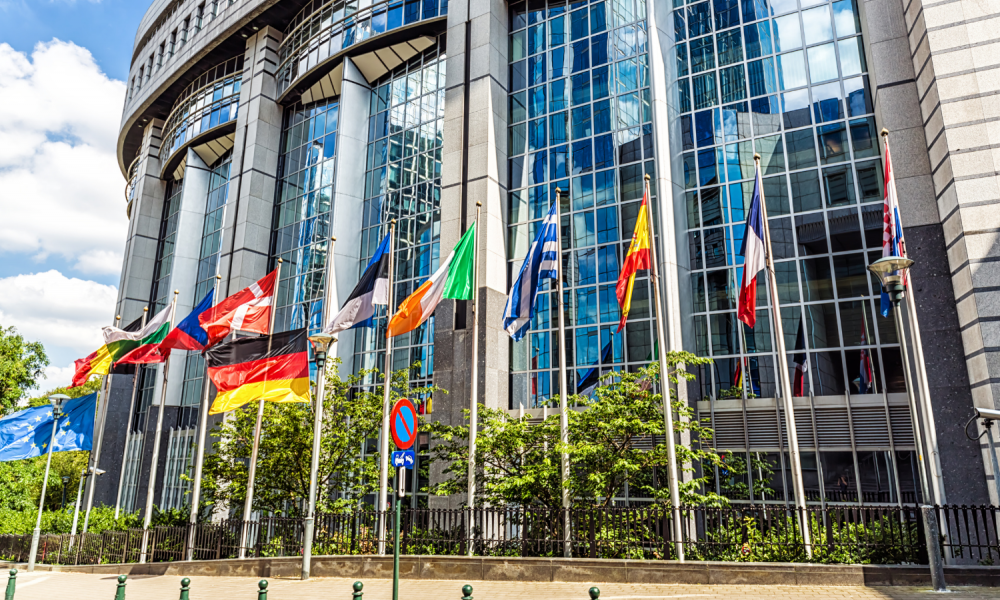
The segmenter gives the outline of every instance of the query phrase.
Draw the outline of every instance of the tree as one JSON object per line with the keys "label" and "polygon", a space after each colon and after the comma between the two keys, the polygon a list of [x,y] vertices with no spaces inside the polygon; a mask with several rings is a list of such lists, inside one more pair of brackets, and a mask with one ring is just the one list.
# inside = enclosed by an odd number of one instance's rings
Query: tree
{"label": "tree", "polygon": [[4,414],[14,408],[28,390],[35,387],[37,378],[41,376],[45,367],[49,365],[49,360],[41,342],[27,342],[18,332],[14,326],[5,329],[0,326],[0,414]]}
{"label": "tree", "polygon": [[[381,386],[364,387],[366,377],[378,371],[367,371],[342,379],[338,370],[339,360],[328,363],[319,469],[318,512],[334,512],[356,507],[363,496],[374,491],[378,480],[378,452],[362,455],[361,450],[369,440],[376,439],[381,426],[383,393]],[[258,456],[253,508],[266,513],[301,517],[308,495],[314,418],[311,404],[283,404],[265,403],[264,418]],[[208,505],[226,506],[237,516],[245,503],[249,461],[258,404],[253,402],[238,409],[212,432],[215,452],[205,458],[203,487],[205,491],[203,508]],[[408,388],[407,369],[392,373],[391,401],[405,396],[415,397],[432,393],[434,388]]]}
{"label": "tree", "polygon": [[[634,372],[616,372],[606,375],[593,398],[575,396],[574,400],[583,410],[568,412],[568,445],[559,441],[559,415],[552,415],[539,424],[530,424],[528,418],[516,419],[502,410],[481,409],[476,452],[478,501],[492,505],[532,505],[561,509],[560,453],[566,450],[572,467],[567,483],[574,505],[605,507],[624,495],[626,483],[632,495],[668,501],[669,493],[665,475],[668,464],[666,444],[649,444],[664,433],[662,396],[653,389],[660,379],[658,362]],[[427,427],[432,436],[432,460],[444,462],[445,480],[432,487],[437,495],[466,493],[468,461],[468,427],[433,423]],[[700,440],[710,439],[712,432],[692,419],[692,409],[676,401],[676,393],[671,391],[673,411],[682,418],[674,420],[674,433],[688,432]],[[676,444],[677,461],[682,471],[692,473],[698,464],[718,462],[718,457],[712,451]],[[669,367],[668,380],[674,384],[694,378],[678,366],[703,364],[710,361],[684,352],[670,352],[666,357]],[[712,492],[704,490],[705,477],[694,477],[679,486],[683,502],[720,503],[725,501]],[[654,468],[660,473],[661,484],[654,482],[652,476]]]}

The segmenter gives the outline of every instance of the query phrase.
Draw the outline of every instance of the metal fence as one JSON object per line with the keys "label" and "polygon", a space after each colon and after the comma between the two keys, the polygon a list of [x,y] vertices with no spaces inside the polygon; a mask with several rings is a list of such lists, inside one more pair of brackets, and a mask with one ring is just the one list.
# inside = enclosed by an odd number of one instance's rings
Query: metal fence
{"label": "metal fence", "polygon": [[[681,508],[684,547],[687,560],[877,564],[927,564],[927,551],[922,520],[918,507],[831,506],[807,509],[813,556],[809,558],[795,510],[778,505],[735,505],[723,508],[699,506]],[[539,508],[477,508],[472,510],[406,509],[401,513],[400,534],[401,553],[411,555],[466,555],[470,547],[475,556],[516,557],[563,557],[566,536],[564,511]],[[247,558],[301,556],[303,537],[303,520],[288,518],[267,518],[247,522],[234,520],[177,527],[154,527],[148,533],[146,562],[185,561],[189,548],[195,560],[238,559],[245,528],[246,546],[242,552]],[[668,506],[650,505],[637,507],[574,509],[569,514],[569,546],[573,558],[676,559],[672,509]],[[951,564],[1000,564],[1000,542],[998,538],[1000,511],[995,507],[944,506],[936,509],[942,531],[941,552]],[[360,509],[352,513],[322,515],[316,521],[313,555],[376,555],[381,544],[391,553],[394,514]],[[143,533],[141,529],[74,535],[42,535],[36,559],[39,563],[74,565],[133,563],[140,560]],[[27,562],[31,536],[0,535],[0,559]],[[379,538],[381,519],[390,539]]]}

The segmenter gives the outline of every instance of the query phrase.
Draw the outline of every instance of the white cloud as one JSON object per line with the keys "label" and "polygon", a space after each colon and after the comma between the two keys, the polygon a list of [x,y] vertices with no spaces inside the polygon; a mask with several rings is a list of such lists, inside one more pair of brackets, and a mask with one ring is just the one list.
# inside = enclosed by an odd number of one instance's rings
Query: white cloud
{"label": "white cloud", "polygon": [[[47,272],[0,278],[0,324],[4,327],[14,326],[28,340],[42,342],[51,356],[51,348],[65,348],[82,357],[97,349],[103,342],[101,327],[112,323],[117,291],[115,287],[75,278],[68,278],[57,271],[51,270]],[[50,379],[59,369],[49,368],[54,372],[46,374]],[[69,382],[68,377],[62,385]]]}
{"label": "white cloud", "polygon": [[[37,45],[29,57],[0,42],[0,215],[0,253],[28,253],[41,261],[53,254],[75,262],[74,267],[84,273],[109,274],[119,271],[127,229],[123,191],[125,183],[118,168],[115,146],[125,92],[125,83],[108,78],[100,69],[89,51],[71,43],[55,40]],[[111,310],[113,299],[104,308]]]}

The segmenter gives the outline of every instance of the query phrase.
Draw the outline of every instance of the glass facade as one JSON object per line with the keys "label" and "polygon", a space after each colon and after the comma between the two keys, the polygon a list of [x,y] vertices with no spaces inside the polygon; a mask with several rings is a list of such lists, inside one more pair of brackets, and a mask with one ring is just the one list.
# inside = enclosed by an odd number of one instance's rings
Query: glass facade
{"label": "glass facade", "polygon": [[[652,358],[654,336],[647,277],[636,279],[628,325],[616,335],[619,314],[615,288],[622,259],[627,250],[643,193],[643,175],[655,175],[645,0],[605,0],[596,2],[517,2],[510,5],[508,140],[508,287],[513,280],[558,188],[568,192],[561,207],[561,220],[567,359],[572,393],[576,380],[597,363],[603,370],[633,368]],[[557,319],[550,310],[556,300],[551,293],[540,293],[529,335],[511,346],[510,408],[543,406],[558,389],[558,358]]]}
{"label": "glass facade", "polygon": [[194,454],[194,447],[196,439],[196,430],[191,428],[173,429],[169,432],[169,439],[163,484],[160,500],[157,507],[161,510],[181,508],[190,504],[190,499],[185,497],[190,488],[192,483],[184,479],[182,475],[190,476],[189,466]]}
{"label": "glass facade", "polygon": [[325,267],[329,245],[339,113],[339,100],[332,100],[306,106],[296,104],[286,109],[279,166],[278,196],[275,203],[273,254],[283,259],[275,320],[275,332],[307,327],[311,332],[321,328]]}
{"label": "glass facade", "polygon": [[215,127],[237,119],[244,57],[240,55],[207,71],[185,89],[174,106],[163,127],[162,144],[160,151],[160,158],[164,163],[186,143],[195,137]]}
{"label": "glass facade", "polygon": [[[370,101],[369,134],[359,273],[363,270],[381,240],[388,232],[390,220],[396,219],[394,290],[394,307],[398,305],[428,278],[438,266],[440,226],[441,155],[442,151],[446,60],[442,37],[436,45],[395,70],[373,85]],[[410,372],[413,385],[429,384],[433,374],[433,334],[435,318],[431,318],[409,334],[395,337],[393,343],[392,370],[403,369],[419,361],[420,367]],[[377,307],[373,327],[356,330],[354,372],[373,368],[384,369],[386,324],[385,307]]]}
{"label": "glass facade", "polygon": [[183,186],[183,180],[173,180],[169,184],[161,221],[151,297],[153,301],[150,317],[167,306],[170,301],[170,288],[169,281],[171,276]]}

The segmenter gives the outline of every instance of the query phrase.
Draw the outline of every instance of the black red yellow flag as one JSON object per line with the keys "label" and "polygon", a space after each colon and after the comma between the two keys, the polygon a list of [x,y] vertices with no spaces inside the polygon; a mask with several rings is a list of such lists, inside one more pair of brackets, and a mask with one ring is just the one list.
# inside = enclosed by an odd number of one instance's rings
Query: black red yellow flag
{"label": "black red yellow flag", "polygon": [[255,400],[278,402],[309,402],[309,370],[306,329],[299,329],[271,335],[270,353],[268,349],[269,336],[247,338],[215,346],[205,352],[208,375],[219,391],[209,412],[215,414],[229,411]]}

